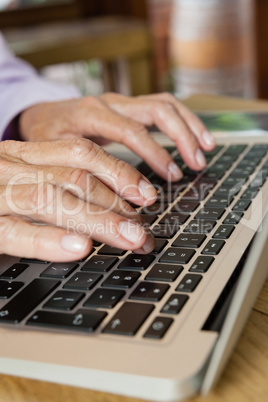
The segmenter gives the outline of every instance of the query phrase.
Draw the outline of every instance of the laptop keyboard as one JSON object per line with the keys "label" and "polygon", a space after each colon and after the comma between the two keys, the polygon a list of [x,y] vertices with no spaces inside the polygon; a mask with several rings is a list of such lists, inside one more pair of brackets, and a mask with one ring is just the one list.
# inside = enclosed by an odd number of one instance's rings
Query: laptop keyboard
{"label": "laptop keyboard", "polygon": [[94,242],[94,247],[90,255],[82,261],[63,263],[57,263],[21,258],[4,268],[0,267],[0,324],[8,325],[12,327],[20,326],[88,332],[128,336],[139,334],[143,338],[162,339],[194,295],[196,288],[206,282],[206,273],[212,269],[216,258],[228,245],[238,225],[268,177],[267,144],[258,144],[251,146],[244,144],[237,144],[229,146],[218,145],[213,152],[205,153],[208,166],[203,172],[195,172],[188,168],[172,146],[168,150],[185,173],[183,179],[176,183],[166,182],[150,170],[149,166],[142,162],[137,168],[152,181],[158,191],[158,199],[154,205],[138,209],[142,215],[146,226],[150,228],[156,239],[155,251],[148,255],[141,255]]}

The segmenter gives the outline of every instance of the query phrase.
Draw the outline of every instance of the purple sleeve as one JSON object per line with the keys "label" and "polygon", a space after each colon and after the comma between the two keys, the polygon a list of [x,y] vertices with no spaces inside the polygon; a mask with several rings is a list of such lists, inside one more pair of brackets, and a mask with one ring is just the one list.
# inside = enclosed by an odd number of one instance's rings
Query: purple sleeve
{"label": "purple sleeve", "polygon": [[6,44],[3,37],[0,32],[0,140],[15,139],[19,139],[18,124],[18,117],[22,111],[33,105],[44,102],[67,100],[68,99],[80,97],[79,91],[74,87],[54,83],[39,76],[35,70],[27,63],[17,58],[11,53]]}

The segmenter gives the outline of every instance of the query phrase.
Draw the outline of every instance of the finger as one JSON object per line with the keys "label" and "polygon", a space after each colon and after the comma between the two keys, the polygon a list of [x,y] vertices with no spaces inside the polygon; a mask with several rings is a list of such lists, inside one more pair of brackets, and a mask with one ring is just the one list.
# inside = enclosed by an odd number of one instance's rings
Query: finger
{"label": "finger", "polygon": [[63,166],[82,169],[88,171],[121,197],[138,205],[151,205],[155,200],[157,195],[155,189],[146,178],[133,167],[126,163],[110,155],[100,147],[87,139],[74,139],[65,141],[45,142],[40,143],[36,142],[21,142],[5,141],[5,145],[0,144],[0,153],[2,151],[9,156],[19,158],[24,162],[32,164],[40,164],[40,160],[42,165]]}
{"label": "finger", "polygon": [[191,112],[179,102],[170,94],[162,94],[141,96],[134,98],[129,98],[116,94],[104,94],[102,97],[110,106],[120,113],[132,118],[146,125],[151,125],[155,124],[176,143],[177,147],[187,164],[194,169],[200,170],[205,167],[206,162],[200,149],[211,150],[215,146],[215,142],[212,136],[206,129],[202,122]]}
{"label": "finger", "polygon": [[187,125],[198,140],[203,150],[209,151],[213,149],[216,145],[215,140],[212,134],[208,130],[199,117],[179,101],[175,97],[169,93],[161,93],[157,94],[145,96],[141,96],[142,99],[149,100],[160,100],[172,104],[175,109],[183,120],[186,125]]}
{"label": "finger", "polygon": [[2,162],[6,167],[10,165],[9,174],[1,175],[0,178],[0,183],[2,186],[8,184],[9,186],[22,184],[39,183],[49,183],[62,186],[65,189],[69,191],[77,197],[90,203],[93,203],[102,207],[105,209],[111,210],[126,217],[138,220],[139,216],[136,210],[130,206],[127,202],[118,196],[104,184],[85,170],[75,168],[71,168],[59,166],[41,166],[25,164],[16,164],[14,167],[14,163],[6,161]]}
{"label": "finger", "polygon": [[92,241],[88,238],[84,236],[79,236],[71,233],[67,233],[66,230],[50,226],[39,226],[31,223],[19,217],[1,216],[0,219],[0,253],[21,257],[30,258],[35,258],[47,261],[60,262],[64,262],[78,260],[87,256],[92,248]]}
{"label": "finger", "polygon": [[57,226],[80,235],[88,236],[101,242],[106,243],[114,247],[130,250],[143,249],[144,253],[151,252],[154,247],[154,240],[151,234],[147,233],[146,229],[136,222],[125,218],[111,211],[106,210],[93,204],[90,204],[76,197],[68,191],[64,191],[61,187],[55,186],[51,184],[34,184],[0,187],[0,210],[1,215],[23,216],[36,222],[42,222],[53,226]]}

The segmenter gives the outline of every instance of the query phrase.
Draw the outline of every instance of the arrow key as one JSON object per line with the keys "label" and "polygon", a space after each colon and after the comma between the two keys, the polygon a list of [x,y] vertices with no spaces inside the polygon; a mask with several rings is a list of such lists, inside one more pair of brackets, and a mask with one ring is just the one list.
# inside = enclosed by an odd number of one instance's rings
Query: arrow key
{"label": "arrow key", "polygon": [[153,311],[154,307],[153,305],[146,303],[125,302],[122,306],[112,318],[106,327],[105,327],[103,332],[106,333],[123,335],[132,336],[136,334],[136,333],[149,315]]}
{"label": "arrow key", "polygon": [[164,306],[161,311],[161,313],[172,314],[178,314],[189,298],[187,295],[176,294],[172,294]]}

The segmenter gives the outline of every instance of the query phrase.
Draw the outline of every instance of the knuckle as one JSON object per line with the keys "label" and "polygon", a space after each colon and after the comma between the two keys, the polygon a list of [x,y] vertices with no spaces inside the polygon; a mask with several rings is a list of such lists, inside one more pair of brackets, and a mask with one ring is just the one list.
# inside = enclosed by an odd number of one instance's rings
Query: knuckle
{"label": "knuckle", "polygon": [[97,150],[97,146],[91,141],[87,139],[81,138],[77,138],[75,139],[69,140],[69,144],[70,154],[71,158],[79,162],[86,160],[93,157],[98,152]]}
{"label": "knuckle", "polygon": [[158,101],[156,104],[157,109],[160,116],[161,117],[166,119],[166,114],[174,111],[175,110],[173,104],[171,102],[165,101]]}
{"label": "knuckle", "polygon": [[13,232],[15,227],[16,221],[13,219],[9,217],[0,217],[0,243],[1,245],[7,242],[8,239],[14,237],[11,235]]}
{"label": "knuckle", "polygon": [[171,93],[167,92],[163,92],[162,95],[162,96],[167,102],[174,103],[172,102],[176,101],[176,99]]}
{"label": "knuckle", "polygon": [[117,179],[126,174],[127,171],[129,171],[130,166],[127,162],[117,159],[115,159],[112,171],[111,172],[112,176],[116,179]]}
{"label": "knuckle", "polygon": [[76,169],[71,169],[70,173],[68,175],[68,183],[74,184],[80,188],[85,189],[86,187],[88,176],[88,172],[87,172],[84,170],[78,168]]}
{"label": "knuckle", "polygon": [[28,201],[29,205],[29,209],[33,211],[33,213],[40,214],[44,214],[49,211],[53,211],[57,203],[57,192],[61,189],[50,183],[39,183],[31,186],[33,190],[29,194]]}
{"label": "knuckle", "polygon": [[90,175],[88,177],[88,181],[86,191],[86,198],[87,198],[91,199],[92,195],[93,194],[98,192],[100,185],[100,184],[99,180],[94,177]]}
{"label": "knuckle", "polygon": [[3,155],[2,154],[3,158],[5,154],[5,156],[16,154],[16,158],[19,159],[23,159],[23,157],[27,148],[28,144],[27,142],[18,141],[8,140],[9,141],[5,141],[1,142],[0,147],[0,151]]}
{"label": "knuckle", "polygon": [[6,159],[1,157],[0,160],[0,167],[1,175],[6,174],[9,172],[11,166],[10,161],[9,161]]}
{"label": "knuckle", "polygon": [[99,108],[104,106],[103,102],[100,98],[92,96],[88,96],[81,98],[78,102],[78,110],[81,108],[87,108],[85,109],[92,108]]}
{"label": "knuckle", "polygon": [[123,143],[126,145],[134,144],[141,141],[144,137],[148,135],[148,133],[146,129],[142,124],[137,122],[133,122],[126,132],[126,134],[123,138]]}
{"label": "knuckle", "polygon": [[109,101],[112,100],[117,97],[117,94],[111,91],[107,92],[106,92],[99,97],[105,101]]}
{"label": "knuckle", "polygon": [[34,231],[33,231],[31,236],[29,240],[30,244],[29,245],[30,250],[42,250],[43,246],[42,235],[43,227],[39,227],[34,229],[36,230]]}

